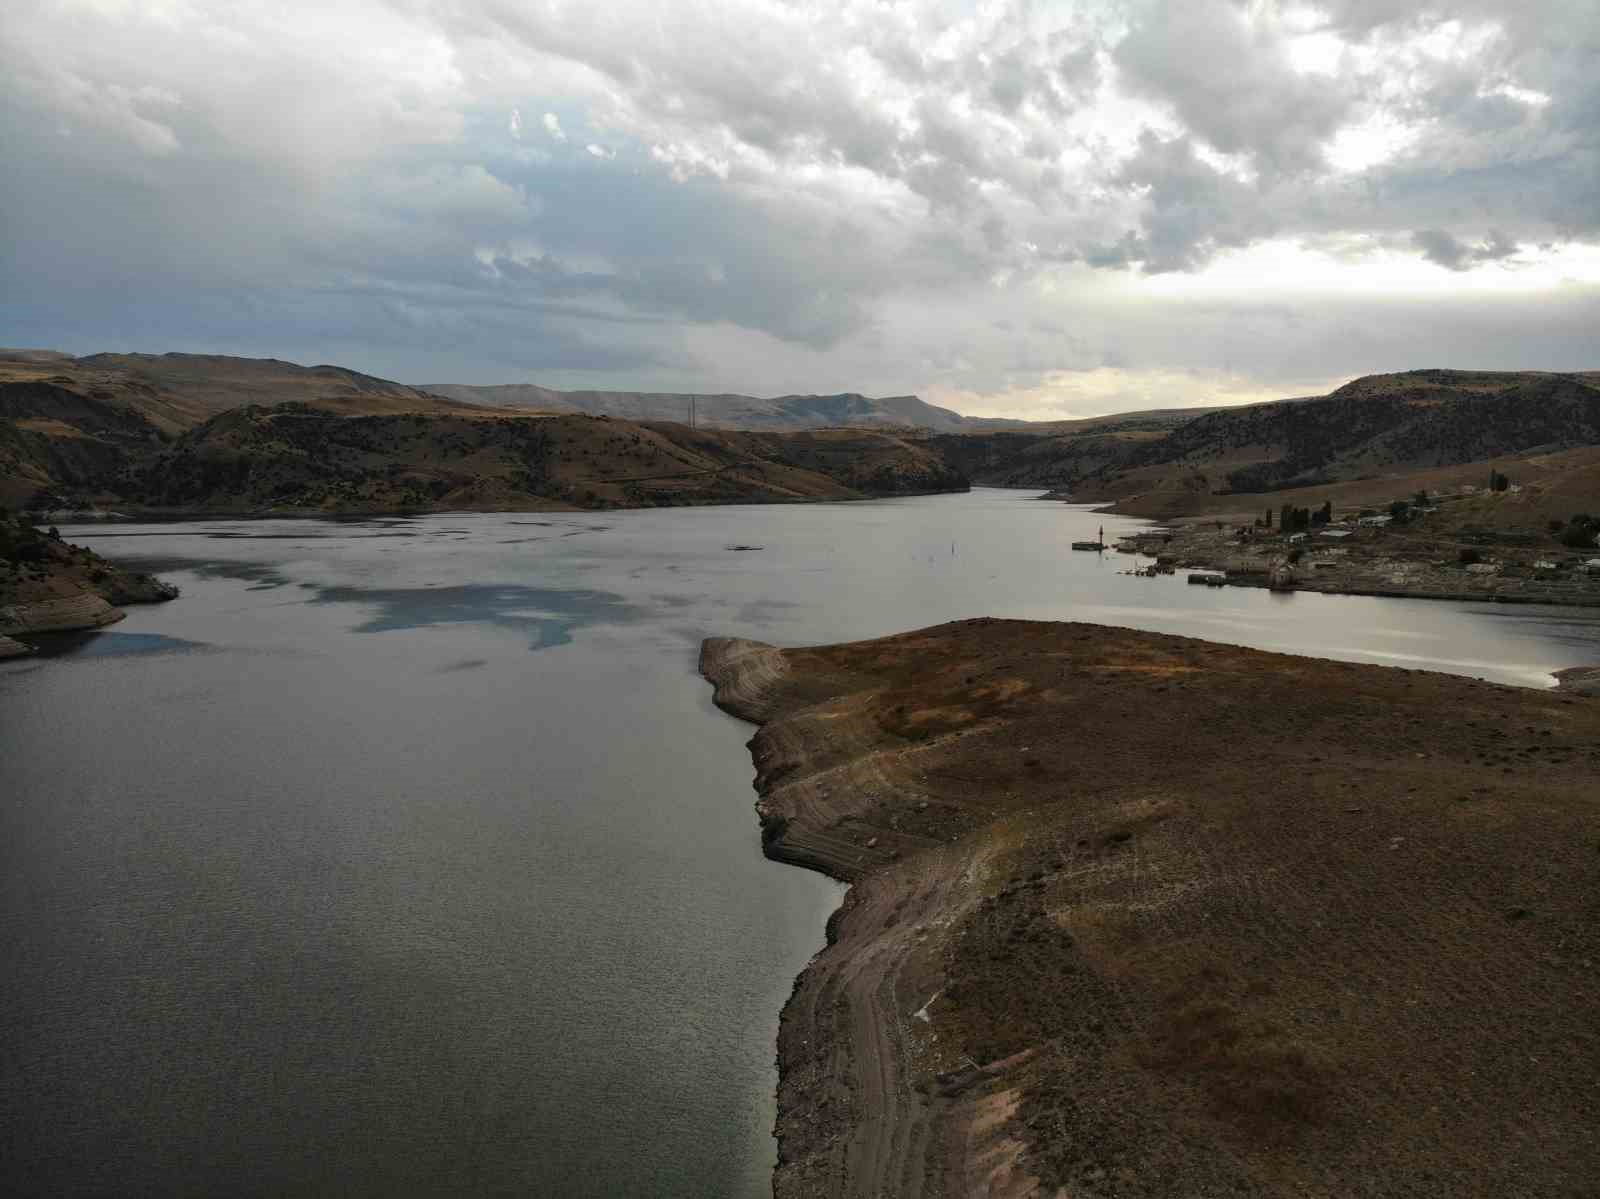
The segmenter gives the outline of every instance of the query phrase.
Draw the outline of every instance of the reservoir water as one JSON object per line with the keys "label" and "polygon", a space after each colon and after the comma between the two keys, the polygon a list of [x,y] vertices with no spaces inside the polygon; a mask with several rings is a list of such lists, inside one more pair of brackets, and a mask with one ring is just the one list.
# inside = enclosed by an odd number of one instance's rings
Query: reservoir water
{"label": "reservoir water", "polygon": [[1600,613],[1214,589],[1120,575],[1129,558],[1069,552],[1068,542],[1138,525],[1004,491],[857,504],[313,521],[201,522],[68,528],[67,538],[181,583],[184,596],[98,633],[54,639],[46,656],[0,666],[0,1192],[32,1194],[767,1195],[777,1015],[840,893],[832,882],[761,858],[744,726],[714,710],[694,666],[700,639],[715,633],[797,644],[864,638],[976,615],[1093,620],[1281,650],[1548,686],[1552,669],[1600,662]]}

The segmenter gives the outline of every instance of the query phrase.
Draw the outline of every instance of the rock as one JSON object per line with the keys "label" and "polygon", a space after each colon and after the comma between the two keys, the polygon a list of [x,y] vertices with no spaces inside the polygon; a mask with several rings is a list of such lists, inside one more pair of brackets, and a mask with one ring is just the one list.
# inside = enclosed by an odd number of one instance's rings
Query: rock
{"label": "rock", "polygon": [[24,633],[80,630],[97,628],[121,620],[125,614],[97,595],[84,593],[79,595],[0,607],[0,635]]}

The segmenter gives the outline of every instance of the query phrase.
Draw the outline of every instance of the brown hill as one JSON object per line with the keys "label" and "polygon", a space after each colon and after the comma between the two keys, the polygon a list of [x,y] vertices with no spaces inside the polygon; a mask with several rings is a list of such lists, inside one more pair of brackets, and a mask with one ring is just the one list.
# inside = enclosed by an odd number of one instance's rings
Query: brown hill
{"label": "brown hill", "polygon": [[1429,370],[1359,379],[1320,399],[1278,402],[1213,412],[1184,423],[1162,437],[1130,446],[1121,460],[1093,467],[1067,484],[1075,499],[1124,502],[1155,493],[1188,498],[1167,508],[1196,511],[1207,497],[1232,493],[1256,494],[1369,479],[1406,477],[1414,473],[1516,456],[1547,453],[1600,443],[1600,375]]}
{"label": "brown hill", "polygon": [[131,466],[148,458],[160,445],[224,411],[253,402],[305,401],[323,410],[351,414],[483,411],[471,406],[337,367],[302,367],[286,362],[199,355],[96,355],[80,358],[43,351],[0,350],[0,503],[21,504],[38,495],[111,493],[110,481]]}
{"label": "brown hill", "polygon": [[601,417],[510,415],[474,409],[445,413],[345,416],[301,403],[270,407],[251,406],[214,417],[116,481],[115,490],[144,506],[182,510],[342,512],[406,509],[499,510],[807,500],[963,489],[966,481],[925,448],[890,434],[856,429],[773,435],[702,430],[674,424],[638,424]]}
{"label": "brown hill", "polygon": [[323,365],[307,367],[281,360],[167,353],[163,354],[99,354],[74,360],[72,370],[96,372],[153,388],[165,397],[207,417],[248,404],[312,403],[332,411],[365,414],[409,412],[458,411],[465,405],[419,389],[335,366]]}
{"label": "brown hill", "polygon": [[1600,703],[1436,674],[1284,656],[1161,635],[1082,625],[975,620],[861,644],[793,650],[713,638],[701,658],[720,705],[763,726],[751,744],[766,852],[852,883],[823,950],[800,978],[781,1019],[777,1195],[936,1194],[1132,1196],[1401,1194],[1420,1197],[1588,1194],[1600,1169],[1590,1098],[1600,1086],[1600,925],[1593,902],[1600,889]]}

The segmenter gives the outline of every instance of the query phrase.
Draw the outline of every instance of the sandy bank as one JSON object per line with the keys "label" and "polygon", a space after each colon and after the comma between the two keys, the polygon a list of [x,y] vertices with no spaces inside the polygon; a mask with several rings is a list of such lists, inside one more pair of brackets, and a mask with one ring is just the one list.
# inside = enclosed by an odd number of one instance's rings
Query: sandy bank
{"label": "sandy bank", "polygon": [[1546,1195],[1583,1193],[1600,1171],[1592,1113],[1600,1077],[1600,816],[1600,701],[1439,675],[1282,656],[1160,635],[1082,625],[975,620],[860,644],[791,651],[723,638],[706,641],[700,665],[725,710],[762,725],[751,742],[766,853],[851,883],[824,948],[797,981],[780,1023],[777,1195],[1234,1195]]}

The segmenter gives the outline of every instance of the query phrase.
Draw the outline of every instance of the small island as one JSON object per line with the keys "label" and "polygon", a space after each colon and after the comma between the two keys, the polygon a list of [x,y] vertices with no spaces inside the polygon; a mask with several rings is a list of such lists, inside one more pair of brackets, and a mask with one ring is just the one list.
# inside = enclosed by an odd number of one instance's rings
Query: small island
{"label": "small island", "polygon": [[761,726],[751,743],[764,853],[844,880],[851,888],[781,1016],[777,1195],[935,1194],[1156,1196],[1389,1193],[1423,1196],[1582,1194],[1600,1171],[1591,1100],[1600,1082],[1600,926],[1593,917],[1600,872],[1600,704],[1580,694],[1509,687],[1445,674],[1300,658],[1115,627],[977,619],[857,644],[786,650],[742,639],[706,640],[700,664],[721,708]]}

